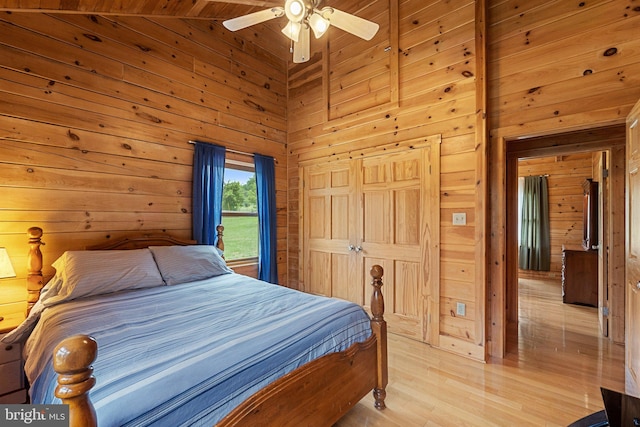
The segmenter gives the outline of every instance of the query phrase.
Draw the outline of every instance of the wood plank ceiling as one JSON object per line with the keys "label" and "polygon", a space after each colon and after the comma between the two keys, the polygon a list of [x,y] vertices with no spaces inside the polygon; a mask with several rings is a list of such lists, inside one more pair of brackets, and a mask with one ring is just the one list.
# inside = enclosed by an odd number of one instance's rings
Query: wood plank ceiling
{"label": "wood plank ceiling", "polygon": [[227,19],[254,12],[275,6],[283,6],[284,0],[193,0],[187,1],[171,0],[49,0],[0,0],[0,12],[23,11],[58,13],[71,13],[128,16],[166,17],[212,19]]}

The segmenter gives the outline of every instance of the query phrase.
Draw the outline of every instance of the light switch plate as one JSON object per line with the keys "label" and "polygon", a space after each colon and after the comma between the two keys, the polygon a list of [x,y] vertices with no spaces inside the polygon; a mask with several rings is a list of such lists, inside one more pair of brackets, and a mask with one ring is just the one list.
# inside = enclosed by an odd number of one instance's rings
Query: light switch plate
{"label": "light switch plate", "polygon": [[466,304],[465,304],[461,302],[457,302],[456,307],[456,315],[461,316],[465,316],[466,314]]}
{"label": "light switch plate", "polygon": [[452,219],[453,225],[466,225],[466,213],[453,213],[453,217]]}

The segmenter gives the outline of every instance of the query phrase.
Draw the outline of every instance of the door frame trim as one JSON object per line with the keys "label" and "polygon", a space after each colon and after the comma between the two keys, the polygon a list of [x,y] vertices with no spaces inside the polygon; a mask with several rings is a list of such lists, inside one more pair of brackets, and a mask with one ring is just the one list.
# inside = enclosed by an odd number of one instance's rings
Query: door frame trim
{"label": "door frame trim", "polygon": [[[514,256],[513,251],[513,244],[509,245],[508,236],[507,206],[510,206],[510,195],[507,191],[509,162],[516,152],[521,157],[554,155],[562,153],[558,145],[573,145],[573,152],[606,150],[620,142],[606,144],[599,133],[609,130],[622,130],[626,133],[624,122],[605,123],[585,128],[555,130],[537,135],[493,135],[491,146],[491,167],[489,173],[491,188],[489,197],[490,203],[489,215],[491,224],[489,263],[489,280],[487,284],[488,305],[487,318],[487,349],[490,356],[503,358],[506,352],[508,320],[507,311],[509,294],[507,284],[517,278],[517,270],[513,268],[511,260]],[[587,139],[584,141],[574,140],[589,135],[596,135],[597,141]],[[564,139],[550,142],[553,138],[560,137]],[[610,139],[619,141],[618,137]]]}

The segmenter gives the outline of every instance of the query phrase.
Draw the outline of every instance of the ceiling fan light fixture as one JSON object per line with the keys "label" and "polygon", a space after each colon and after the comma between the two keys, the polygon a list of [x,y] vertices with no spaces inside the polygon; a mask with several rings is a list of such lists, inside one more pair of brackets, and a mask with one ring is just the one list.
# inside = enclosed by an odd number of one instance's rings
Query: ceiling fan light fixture
{"label": "ceiling fan light fixture", "polygon": [[287,0],[285,4],[285,13],[287,17],[290,21],[297,22],[302,22],[307,15],[308,9],[307,5],[301,0]]}
{"label": "ceiling fan light fixture", "polygon": [[314,12],[309,19],[309,24],[314,33],[315,38],[318,39],[324,35],[330,26],[330,22],[318,13]]}
{"label": "ceiling fan light fixture", "polygon": [[281,30],[283,34],[295,42],[298,42],[301,29],[301,25],[299,22],[289,21],[285,27]]}
{"label": "ceiling fan light fixture", "polygon": [[[285,0],[284,7],[274,7],[223,21],[223,25],[232,32],[285,15],[288,20],[287,25],[282,29],[282,33],[293,41],[292,48],[295,63],[306,62],[310,57],[310,34],[312,29],[316,38],[321,38],[331,25],[332,26],[366,40],[372,40],[379,28],[379,24],[331,7],[318,8],[322,0]],[[239,3],[247,4],[249,1],[245,0]]]}

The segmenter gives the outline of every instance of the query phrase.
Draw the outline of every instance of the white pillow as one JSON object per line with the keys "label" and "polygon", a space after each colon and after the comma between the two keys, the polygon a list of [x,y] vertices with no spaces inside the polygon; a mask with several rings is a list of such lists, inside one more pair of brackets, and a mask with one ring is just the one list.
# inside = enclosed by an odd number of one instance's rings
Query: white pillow
{"label": "white pillow", "polygon": [[67,251],[51,265],[57,270],[56,276],[62,279],[57,285],[52,287],[44,297],[43,302],[47,307],[64,301],[125,290],[161,286],[165,285],[149,249],[132,250],[78,251]]}
{"label": "white pillow", "polygon": [[226,264],[219,254],[216,247],[208,245],[190,245],[188,246],[151,246],[150,249],[156,262],[161,274],[167,285],[172,285],[205,279],[234,272]]}

